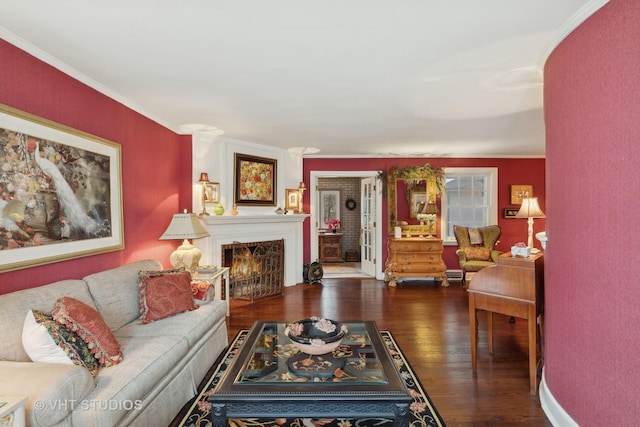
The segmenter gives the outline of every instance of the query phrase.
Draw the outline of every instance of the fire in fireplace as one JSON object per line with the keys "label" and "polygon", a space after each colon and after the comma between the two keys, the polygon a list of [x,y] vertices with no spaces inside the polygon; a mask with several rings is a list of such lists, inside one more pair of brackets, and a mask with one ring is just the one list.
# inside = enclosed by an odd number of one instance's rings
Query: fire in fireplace
{"label": "fire in fireplace", "polygon": [[230,268],[230,288],[231,298],[253,300],[283,293],[284,275],[284,239],[268,241],[244,243],[236,242],[222,247],[222,265]]}

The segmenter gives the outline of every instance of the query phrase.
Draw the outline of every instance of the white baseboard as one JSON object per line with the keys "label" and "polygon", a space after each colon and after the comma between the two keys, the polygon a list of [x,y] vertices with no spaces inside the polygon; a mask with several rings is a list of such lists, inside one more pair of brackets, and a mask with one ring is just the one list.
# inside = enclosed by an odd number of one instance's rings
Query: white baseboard
{"label": "white baseboard", "polygon": [[545,379],[545,371],[543,367],[542,374],[542,379],[539,388],[539,395],[542,408],[546,416],[553,426],[560,427],[580,427],[560,405],[556,400],[548,388]]}

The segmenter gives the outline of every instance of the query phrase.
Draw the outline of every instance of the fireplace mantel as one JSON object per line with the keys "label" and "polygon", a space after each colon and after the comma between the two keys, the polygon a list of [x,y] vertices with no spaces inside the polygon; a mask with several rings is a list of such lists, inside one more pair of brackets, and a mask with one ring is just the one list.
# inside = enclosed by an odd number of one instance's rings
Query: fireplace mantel
{"label": "fireplace mantel", "polygon": [[204,226],[210,234],[210,237],[194,240],[194,245],[198,247],[202,252],[201,264],[210,264],[220,266],[222,261],[222,246],[236,242],[246,243],[251,242],[284,239],[285,245],[284,286],[292,286],[303,281],[302,273],[303,269],[303,231],[302,227],[303,221],[310,216],[306,214],[291,214],[283,215],[273,214],[271,215],[240,215],[202,216],[201,220]]}
{"label": "fireplace mantel", "polygon": [[212,215],[202,216],[201,218],[205,224],[212,225],[233,225],[275,223],[293,223],[298,222],[302,223],[310,215],[306,214],[291,214],[281,215],[275,214],[273,215],[222,215],[218,216]]}

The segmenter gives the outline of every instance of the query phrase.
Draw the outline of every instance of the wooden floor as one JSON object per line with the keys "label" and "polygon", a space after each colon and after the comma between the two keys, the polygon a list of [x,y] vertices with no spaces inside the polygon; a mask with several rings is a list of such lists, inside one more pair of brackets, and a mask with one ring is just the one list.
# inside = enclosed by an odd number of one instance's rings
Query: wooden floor
{"label": "wooden floor", "polygon": [[524,319],[509,324],[508,317],[499,315],[494,316],[494,355],[489,354],[487,349],[485,313],[480,313],[478,360],[478,373],[474,378],[471,368],[467,294],[460,284],[453,282],[450,287],[407,287],[388,288],[384,282],[371,279],[325,279],[318,285],[302,284],[285,288],[285,295],[266,298],[253,303],[235,300],[231,301],[231,315],[228,319],[229,339],[240,329],[248,329],[257,320],[276,320],[293,321],[314,315],[337,320],[375,320],[379,329],[391,331],[425,387],[447,426],[551,426],[542,411],[538,397],[529,395],[527,328]]}

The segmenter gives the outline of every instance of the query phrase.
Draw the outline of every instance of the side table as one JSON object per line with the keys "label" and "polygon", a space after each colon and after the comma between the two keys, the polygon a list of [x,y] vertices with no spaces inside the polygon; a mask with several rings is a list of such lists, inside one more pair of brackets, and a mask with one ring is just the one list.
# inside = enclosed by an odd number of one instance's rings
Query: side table
{"label": "side table", "polygon": [[223,278],[225,286],[225,293],[224,298],[227,308],[226,315],[230,317],[230,306],[229,302],[230,294],[230,286],[229,267],[219,267],[214,273],[199,273],[197,272],[192,275],[192,280],[206,281],[210,283],[214,286],[214,300],[222,300],[221,284],[220,282]]}
{"label": "side table", "polygon": [[25,405],[28,398],[23,396],[8,396],[0,395],[0,418],[0,425],[5,425],[15,427],[24,427],[26,423],[25,416]]}

